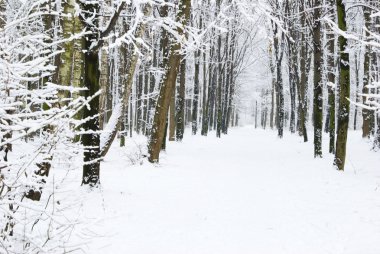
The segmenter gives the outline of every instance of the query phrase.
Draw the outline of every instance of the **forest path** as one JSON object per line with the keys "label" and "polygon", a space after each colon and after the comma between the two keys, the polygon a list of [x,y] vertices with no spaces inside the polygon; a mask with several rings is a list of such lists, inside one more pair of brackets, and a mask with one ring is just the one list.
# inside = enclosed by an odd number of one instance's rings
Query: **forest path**
{"label": "forest path", "polygon": [[[337,254],[380,253],[380,173],[375,167],[380,164],[378,153],[368,153],[369,145],[362,141],[359,133],[350,133],[349,158],[346,172],[338,172],[332,168],[332,156],[325,151],[323,159],[313,159],[312,141],[306,144],[299,137],[286,133],[284,140],[278,139],[273,131],[255,130],[251,127],[232,129],[229,135],[220,139],[214,138],[212,132],[207,138],[186,136],[182,143],[169,143],[167,153],[163,155],[159,166],[153,166],[145,161],[143,165],[128,166],[125,150],[114,147],[102,166],[102,208],[96,208],[95,202],[85,206],[97,215],[105,218],[92,225],[89,230],[100,237],[89,248],[88,253],[133,254],[263,254],[332,253]],[[143,144],[138,138],[132,145]]]}

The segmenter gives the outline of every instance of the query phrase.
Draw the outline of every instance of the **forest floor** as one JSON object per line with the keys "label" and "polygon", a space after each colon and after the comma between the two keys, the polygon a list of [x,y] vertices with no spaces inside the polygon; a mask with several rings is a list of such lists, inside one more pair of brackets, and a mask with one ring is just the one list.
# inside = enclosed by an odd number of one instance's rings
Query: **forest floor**
{"label": "forest floor", "polygon": [[93,222],[85,226],[85,234],[73,237],[85,244],[82,249],[91,254],[264,254],[322,254],[326,253],[343,254],[380,254],[380,152],[370,151],[371,143],[361,139],[359,132],[349,132],[348,158],[345,172],[339,172],[332,167],[333,157],[327,152],[328,140],[324,140],[324,155],[322,159],[313,159],[313,142],[303,143],[300,137],[287,133],[281,141],[273,131],[256,130],[252,127],[242,127],[231,130],[228,136],[218,140],[213,132],[207,137],[186,135],[182,143],[170,143],[166,153],[162,154],[160,164],[155,166],[140,157],[145,148],[146,140],[140,137],[129,140],[126,149],[114,146],[102,165],[101,178],[102,189],[89,194],[90,198],[83,204],[80,213]]}

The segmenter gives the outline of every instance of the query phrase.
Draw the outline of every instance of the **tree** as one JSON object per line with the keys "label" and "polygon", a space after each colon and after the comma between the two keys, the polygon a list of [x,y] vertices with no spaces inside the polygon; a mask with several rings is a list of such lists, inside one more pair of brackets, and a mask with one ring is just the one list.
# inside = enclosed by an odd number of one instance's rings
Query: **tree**
{"label": "tree", "polygon": [[308,18],[306,10],[306,3],[300,3],[302,13],[301,22],[301,26],[303,30],[302,34],[301,58],[300,64],[301,64],[300,68],[301,74],[301,79],[299,91],[299,101],[300,99],[299,106],[300,118],[299,123],[300,131],[304,138],[304,142],[308,142],[307,127],[306,129],[307,115],[307,109],[308,105],[307,100],[307,96],[309,77],[311,58],[309,47],[308,37],[306,35],[308,31],[308,27],[306,25],[306,21]]}
{"label": "tree", "polygon": [[176,140],[178,141],[182,141],[184,133],[185,127],[185,100],[186,70],[187,66],[186,57],[185,59],[183,55],[181,57],[181,61],[179,69],[180,72],[179,77],[178,95],[177,99],[176,118],[177,123],[176,126]]}
{"label": "tree", "polygon": [[[104,157],[108,152],[115,138],[123,120],[123,116],[125,116],[127,112],[127,107],[131,93],[135,73],[137,66],[138,61],[140,57],[139,50],[142,46],[142,42],[138,40],[142,38],[145,31],[147,24],[141,20],[136,20],[137,25],[133,27],[136,30],[128,30],[121,38],[125,40],[128,39],[132,40],[136,40],[130,54],[131,56],[130,62],[128,63],[128,67],[127,76],[123,85],[121,102],[117,106],[113,113],[116,120],[113,121],[114,125],[110,127],[111,130],[104,139],[104,143],[101,148],[101,157]],[[148,3],[143,5],[142,17],[149,17],[152,12],[152,5]],[[119,7],[119,12],[115,13],[106,31],[110,32],[112,26],[110,26],[117,18],[120,15],[122,8]],[[129,38],[131,31],[134,35],[130,36],[134,39]],[[129,108],[133,111],[131,105]],[[133,118],[130,116],[131,122]]]}
{"label": "tree", "polygon": [[[342,34],[339,37],[340,62],[339,85],[339,103],[337,115],[337,130],[336,151],[335,155],[334,164],[338,170],[344,170],[346,155],[346,148],[348,127],[350,106],[349,104],[350,90],[350,76],[349,59],[349,55],[346,50],[347,44],[347,40]],[[345,5],[342,0],[336,0],[337,8],[338,26],[341,31],[347,31],[346,16],[346,12]]]}
{"label": "tree", "polygon": [[[99,83],[100,77],[99,60],[99,49],[105,44],[105,38],[113,29],[126,3],[123,0],[119,5],[112,16],[108,25],[100,34],[98,33],[99,19],[94,14],[99,13],[100,6],[98,2],[88,2],[82,3],[82,11],[81,19],[87,32],[84,48],[85,52],[84,63],[83,87],[87,88],[84,93],[84,97],[92,97],[99,93],[100,88]],[[82,143],[85,148],[84,153],[84,159],[82,184],[93,186],[97,186],[99,184],[100,170],[100,162],[102,153],[100,139],[100,126],[98,114],[100,109],[98,96],[89,103],[88,107],[84,108],[83,113],[84,125],[83,123],[84,132],[81,137]]]}
{"label": "tree", "polygon": [[[335,153],[335,93],[336,89],[335,80],[335,35],[332,31],[327,29],[328,25],[326,25],[327,35],[326,34],[327,40],[327,55],[326,53],[327,61],[327,78],[328,82],[327,86],[328,90],[328,114],[326,118],[326,128],[329,133],[329,153]],[[335,16],[335,0],[329,0],[327,8],[331,9],[330,10],[330,17],[331,15]]]}
{"label": "tree", "polygon": [[[371,76],[370,71],[370,65],[371,51],[372,47],[368,45],[365,46],[364,63],[364,69],[363,88],[362,92],[363,94],[367,94],[370,92],[368,87],[369,85]],[[362,111],[363,119],[362,132],[362,136],[366,138],[369,138],[371,133],[371,123],[373,120],[374,116],[372,111],[367,109],[368,108],[363,108]],[[365,25],[367,29],[364,31],[366,40],[370,35],[371,17],[370,18],[371,13],[371,9],[367,7],[363,7],[364,11]],[[364,96],[362,101],[366,102],[367,98],[368,97]]]}
{"label": "tree", "polygon": [[[216,136],[219,137],[221,136],[222,122],[222,79],[223,75],[222,70],[222,40],[222,35],[220,34],[218,35],[217,44],[217,78],[217,98],[216,103],[217,107],[216,116],[216,126],[217,124]],[[216,13],[220,13],[221,4],[221,0],[217,0],[216,3]]]}
{"label": "tree", "polygon": [[[194,55],[195,63],[194,84],[194,93],[193,97],[192,114],[192,134],[196,136],[198,129],[198,108],[199,100],[200,80],[200,68],[201,48],[197,49]],[[201,30],[203,25],[202,22],[202,17],[200,14],[199,21],[199,27]]]}
{"label": "tree", "polygon": [[[84,133],[81,138],[83,146],[85,147],[84,154],[84,160],[82,184],[87,184],[91,186],[95,186],[99,184],[100,170],[100,136],[99,132],[100,128],[99,123],[99,118],[96,117],[99,111],[99,98],[95,98],[90,102],[89,107],[85,107],[83,111],[83,118],[87,120],[83,123],[84,130],[88,133]],[[93,44],[100,40],[99,39],[97,31],[98,25],[98,20],[94,18],[93,13],[99,13],[99,3],[84,3],[82,7],[84,13],[82,17],[84,25],[89,33],[86,37],[84,48],[85,52],[84,61],[84,73],[83,86],[87,88],[85,92],[85,97],[90,97],[96,94],[100,90],[99,87],[100,72],[99,67],[99,56],[98,51],[93,49]]]}
{"label": "tree", "polygon": [[313,29],[314,69],[314,108],[313,112],[314,118],[314,157],[322,157],[322,131],[323,113],[322,109],[323,104],[322,73],[322,49],[321,26],[322,0],[315,0],[314,3],[314,25]]}
{"label": "tree", "polygon": [[[68,161],[81,149],[80,144],[73,142],[74,132],[79,125],[76,119],[83,106],[89,104],[93,97],[85,98],[79,96],[80,89],[71,83],[63,84],[56,84],[60,80],[57,75],[62,69],[56,70],[57,59],[64,57],[60,48],[65,48],[68,42],[76,39],[79,34],[60,34],[59,29],[52,20],[52,13],[58,14],[55,8],[59,8],[57,1],[52,1],[41,3],[13,1],[4,6],[4,2],[0,0],[0,49],[1,53],[0,70],[0,96],[1,102],[0,148],[2,155],[0,159],[0,202],[1,208],[0,219],[0,253],[23,253],[48,252],[60,249],[63,239],[62,232],[68,230],[69,226],[57,223],[57,217],[65,217],[64,212],[56,209],[49,201],[54,192],[54,188],[45,188],[54,185],[54,173],[50,168],[58,167],[57,160]],[[66,165],[59,165],[62,173],[69,169]],[[57,186],[65,182],[63,178]],[[76,95],[71,98],[69,92]]]}
{"label": "tree", "polygon": [[160,86],[160,93],[156,105],[151,135],[148,146],[149,156],[149,161],[156,164],[159,160],[159,155],[164,137],[167,114],[168,112],[170,101],[175,85],[179,66],[180,67],[181,53],[177,51],[181,51],[181,42],[184,42],[185,34],[185,27],[190,17],[191,4],[191,0],[180,0],[176,20],[181,25],[176,28],[176,30],[182,41],[177,41],[172,44],[169,55],[168,63],[165,67],[165,73]]}

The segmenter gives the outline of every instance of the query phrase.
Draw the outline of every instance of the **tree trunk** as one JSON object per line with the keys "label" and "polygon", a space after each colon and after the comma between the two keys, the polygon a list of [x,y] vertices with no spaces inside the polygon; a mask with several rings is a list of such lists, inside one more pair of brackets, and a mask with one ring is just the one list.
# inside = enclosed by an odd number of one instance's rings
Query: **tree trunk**
{"label": "tree trunk", "polygon": [[141,113],[142,111],[141,118],[141,132],[144,136],[146,132],[146,131],[147,109],[146,111],[147,107],[148,86],[149,78],[147,68],[147,64],[149,64],[145,62],[144,64],[142,77],[143,76],[144,77],[143,82],[142,94],[142,98],[140,98],[141,102]]}
{"label": "tree trunk", "polygon": [[323,100],[322,73],[322,50],[321,27],[321,18],[322,4],[321,0],[315,0],[314,3],[314,24],[313,31],[314,53],[314,103],[313,107],[314,125],[314,157],[322,157],[322,139],[323,117],[323,104],[322,106]]}
{"label": "tree trunk", "polygon": [[176,130],[176,137],[177,141],[182,141],[184,133],[185,123],[185,93],[186,73],[186,59],[183,58],[181,61],[180,68],[180,72],[179,83],[178,92],[176,114],[176,119],[177,123]]}
{"label": "tree trunk", "polygon": [[[370,61],[371,47],[369,46],[365,46],[364,65],[364,69],[363,88],[362,92],[363,94],[367,94],[370,92],[367,86],[369,85],[370,75]],[[362,132],[362,137],[365,138],[369,138],[371,134],[371,124],[373,117],[373,112],[363,107],[362,112],[363,119]],[[364,14],[366,27],[369,31],[371,24],[371,10],[368,8],[363,7],[364,9]],[[365,38],[368,38],[370,35],[368,31],[365,31]],[[364,95],[363,99],[363,103],[366,103],[367,99]]]}
{"label": "tree trunk", "polygon": [[175,133],[176,131],[176,122],[177,124],[176,117],[176,111],[175,92],[175,85],[174,87],[171,98],[170,99],[169,119],[169,141],[175,141],[176,139]]}
{"label": "tree trunk", "polygon": [[[327,84],[328,90],[328,116],[326,120],[326,124],[328,129],[329,135],[329,153],[335,153],[335,106],[336,108],[335,101],[335,93],[336,89],[335,78],[335,36],[334,31],[328,30],[327,35],[327,56],[328,86]],[[329,0],[329,4],[327,8],[331,8],[330,16],[335,16],[335,3],[334,5],[335,0]]]}
{"label": "tree trunk", "polygon": [[[60,60],[58,72],[58,84],[60,85],[77,87],[77,88],[82,86],[82,80],[84,69],[84,56],[83,52],[84,44],[85,43],[84,38],[80,38],[72,40],[63,43],[63,47],[64,51],[60,56]],[[63,12],[68,16],[64,16],[62,21],[63,37],[68,40],[73,34],[77,34],[81,33],[83,29],[83,25],[79,18],[80,17],[75,16],[75,8],[76,0],[69,0],[63,3]],[[60,105],[63,106],[67,103],[63,99],[71,97],[68,91],[62,91],[58,93],[61,100]]]}
{"label": "tree trunk", "polygon": [[[150,81],[149,92],[150,96],[149,97],[149,104],[148,111],[149,109],[148,119],[149,127],[151,126],[152,119],[152,114],[151,114],[154,109],[155,101],[155,99],[153,95],[155,89],[156,83],[156,78],[155,73],[151,72],[150,75]],[[157,56],[159,51],[155,48],[153,50],[153,58],[152,65],[153,69],[156,69],[158,65],[157,64]],[[150,134],[151,128],[148,128],[147,129],[146,135],[149,136]],[[152,42],[153,45],[154,43],[154,38],[156,37],[153,37]]]}
{"label": "tree trunk", "polygon": [[257,118],[258,114],[258,103],[256,99],[255,106],[255,129],[257,129],[257,125],[258,117]]}
{"label": "tree trunk", "polygon": [[[278,36],[274,36],[275,60],[276,58],[276,86],[277,118],[278,135],[281,139],[283,137],[283,133],[285,117],[284,100],[284,91],[282,75],[282,60],[284,52],[282,45],[283,36],[283,34],[279,40]],[[278,25],[275,23],[273,23],[273,31],[275,35],[277,35],[278,29]]]}
{"label": "tree trunk", "polygon": [[[104,48],[99,50],[100,58],[100,77],[99,84],[102,91],[101,95],[99,97],[99,108],[100,106],[99,113],[99,125],[101,130],[103,130],[106,123],[108,119],[107,115],[109,114],[108,110],[111,109],[112,105],[108,105],[108,101],[107,99],[109,95],[110,91],[110,75],[109,60],[108,62],[109,57],[108,50]],[[108,23],[109,19],[103,11],[101,18],[101,27],[106,27]],[[104,3],[108,8],[110,4],[110,0],[105,0]],[[105,47],[108,43],[108,40],[105,41]]]}
{"label": "tree trunk", "polygon": [[275,120],[275,103],[276,85],[276,78],[275,69],[275,65],[273,62],[272,43],[270,46],[269,54],[270,68],[272,77],[272,81],[271,86],[272,84],[271,95],[271,105],[270,122],[270,126],[272,130],[274,128]]}
{"label": "tree trunk", "polygon": [[[119,115],[116,122],[115,126],[113,126],[111,134],[107,138],[104,145],[101,149],[101,156],[104,157],[108,152],[113,142],[120,127],[123,117],[126,113],[127,104],[128,105],[135,73],[136,68],[139,56],[135,49],[132,50],[130,62],[128,66],[128,70],[126,79],[126,83],[124,84],[123,91],[122,99],[119,110],[114,110],[114,113],[118,113]],[[138,26],[134,35],[135,38],[141,38],[145,31],[146,27],[146,23],[141,22]],[[152,6],[149,4],[145,4],[143,11],[144,16],[150,16],[152,11]],[[132,132],[133,120],[132,113],[130,115],[130,120],[131,122],[129,126],[130,136],[132,136]],[[131,111],[133,111],[131,103],[129,107]],[[137,46],[141,46],[138,43]]]}
{"label": "tree trunk", "polygon": [[[290,125],[289,125],[291,133],[295,133],[296,129],[296,88],[299,82],[298,74],[297,55],[298,57],[297,51],[297,47],[294,25],[294,19],[289,19],[288,25],[291,38],[289,36],[287,37],[288,51],[288,60],[289,80],[290,100],[291,104],[290,111]],[[295,3],[293,3],[293,6],[289,6],[290,2],[286,2],[286,12],[287,16],[294,15],[293,12],[291,15],[290,8],[295,10]]]}
{"label": "tree trunk", "polygon": [[[217,84],[217,114],[216,119],[217,127],[216,136],[219,137],[221,136],[222,118],[222,67],[222,58],[221,54],[222,42],[222,37],[219,33],[218,38],[217,56],[218,64],[218,68],[217,73],[218,77]],[[220,10],[221,0],[217,0],[216,3],[217,12],[220,13]]]}
{"label": "tree trunk", "polygon": [[204,47],[203,56],[203,86],[202,97],[203,95],[202,102],[202,118],[201,135],[205,136],[206,134],[207,136],[208,128],[207,113],[208,109],[207,92],[208,92],[207,85],[207,71],[206,54],[206,50]]}
{"label": "tree trunk", "polygon": [[[347,40],[344,36],[340,35],[339,38],[340,62],[339,94],[338,121],[337,126],[337,130],[336,151],[334,163],[338,170],[344,170],[345,165],[346,153],[346,146],[349,119],[350,105],[347,99],[350,98],[350,75],[349,58],[349,54],[345,52],[347,45]],[[339,29],[343,31],[347,31],[346,22],[346,15],[345,4],[343,4],[343,0],[337,0],[337,5],[338,23]]]}
{"label": "tree trunk", "polygon": [[[299,111],[299,132],[304,138],[304,142],[308,142],[308,138],[306,124],[307,103],[306,96],[306,91],[308,83],[308,78],[307,80],[308,72],[308,63],[309,59],[307,47],[307,38],[304,31],[302,32],[301,39],[301,50],[300,67],[301,77],[300,84],[298,89]],[[301,25],[304,29],[305,25],[306,13],[304,3],[301,3],[301,10],[303,14],[301,18]]]}
{"label": "tree trunk", "polygon": [[136,108],[136,133],[138,133],[138,135],[141,131],[143,118],[142,117],[142,111],[143,102],[142,104],[143,86],[143,66],[140,65],[140,67],[137,84],[137,89]]}
{"label": "tree trunk", "polygon": [[[83,126],[86,133],[82,135],[82,143],[84,147],[84,160],[82,184],[87,184],[91,186],[95,186],[99,184],[100,170],[100,146],[99,121],[98,117],[92,117],[99,113],[99,98],[96,97],[90,101],[89,106],[91,107],[84,107],[83,114],[83,119],[89,118]],[[85,53],[84,85],[89,89],[85,91],[85,97],[89,97],[95,95],[99,90],[99,80],[100,76],[99,65],[99,59],[98,52],[95,52],[90,49],[92,43],[90,39],[86,41],[86,49],[89,50]],[[86,5],[87,9],[93,10],[98,7],[95,5]],[[97,39],[96,34],[90,34],[89,38]]]}
{"label": "tree trunk", "polygon": [[[199,84],[200,62],[201,53],[200,49],[196,50],[196,51],[194,55],[195,61],[194,85],[193,101],[192,114],[192,134],[195,136],[198,130],[198,111],[199,91]],[[202,27],[202,17],[200,17],[199,26],[201,29]]]}
{"label": "tree trunk", "polygon": [[[149,154],[149,161],[153,163],[159,163],[159,155],[161,148],[164,134],[167,115],[169,107],[170,101],[176,82],[177,75],[179,66],[180,66],[181,56],[180,49],[181,51],[181,46],[180,42],[175,42],[172,46],[169,54],[169,58],[168,63],[165,69],[165,73],[163,78],[161,82],[161,87],[159,96],[157,101],[151,135],[149,142],[148,148]],[[177,27],[178,36],[185,37],[182,27],[185,27],[190,17],[191,4],[191,0],[180,0],[178,9],[179,8],[176,20],[178,22],[183,26],[181,27]]]}
{"label": "tree trunk", "polygon": [[226,135],[231,121],[231,117],[233,109],[233,103],[235,92],[235,77],[234,79],[235,72],[234,74],[235,69],[234,67],[235,61],[235,57],[236,33],[234,27],[235,29],[235,22],[233,22],[231,30],[231,34],[230,53],[230,62],[227,66],[228,68],[228,73],[227,78],[229,78],[230,79],[226,81],[229,83],[230,90],[228,96],[228,109],[226,119],[226,131],[225,133]]}
{"label": "tree trunk", "polygon": [[[223,134],[227,134],[228,128],[228,119],[229,103],[229,99],[231,91],[231,82],[230,84],[231,76],[230,70],[231,60],[231,53],[232,49],[231,47],[232,41],[229,39],[231,31],[230,29],[226,36],[225,47],[225,58],[226,60],[224,66],[224,88],[225,86],[224,93],[224,102],[222,118],[222,132]],[[232,27],[228,25],[229,29]],[[230,24],[230,22],[227,23]]]}
{"label": "tree trunk", "polygon": [[212,105],[212,97],[214,92],[213,89],[213,73],[214,71],[212,62],[214,57],[214,47],[212,41],[211,44],[209,52],[208,75],[208,93],[207,100],[204,105],[204,109],[202,121],[202,130],[201,135],[206,136],[209,130],[210,120]]}

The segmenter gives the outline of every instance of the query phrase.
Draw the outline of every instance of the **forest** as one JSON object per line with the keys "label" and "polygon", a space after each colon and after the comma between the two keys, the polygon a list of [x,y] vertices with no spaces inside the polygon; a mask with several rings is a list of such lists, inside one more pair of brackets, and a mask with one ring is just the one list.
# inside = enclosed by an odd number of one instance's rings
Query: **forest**
{"label": "forest", "polygon": [[0,0],[0,253],[102,253],[165,254],[192,253],[200,254],[301,253],[380,253],[380,156],[380,0],[23,0]]}

